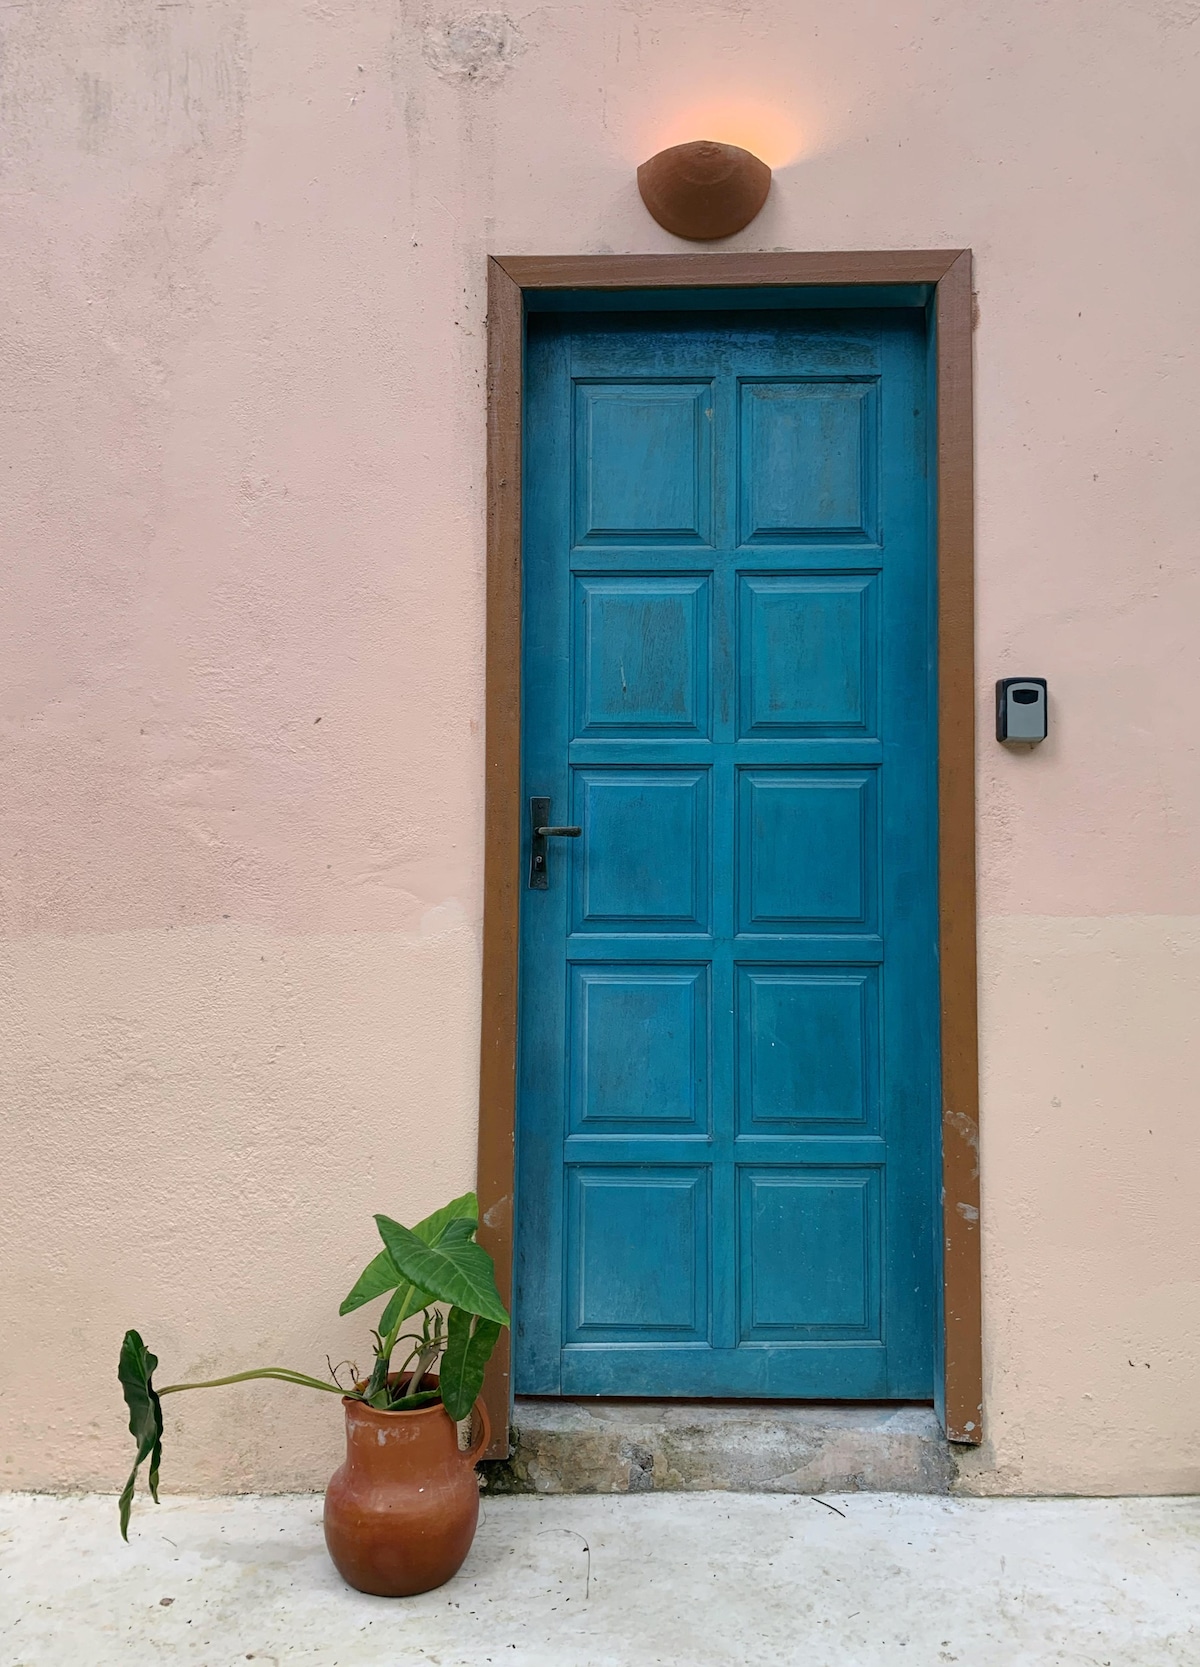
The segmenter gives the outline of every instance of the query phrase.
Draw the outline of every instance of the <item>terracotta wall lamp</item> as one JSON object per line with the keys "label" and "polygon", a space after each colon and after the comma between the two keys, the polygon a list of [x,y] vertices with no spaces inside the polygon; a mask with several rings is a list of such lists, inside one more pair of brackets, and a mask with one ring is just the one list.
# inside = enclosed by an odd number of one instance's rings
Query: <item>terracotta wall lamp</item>
{"label": "terracotta wall lamp", "polygon": [[643,202],[654,219],[669,232],[681,238],[706,241],[727,237],[744,228],[758,214],[766,199],[772,181],[771,169],[754,154],[738,146],[700,139],[663,150],[638,167],[637,180]]}

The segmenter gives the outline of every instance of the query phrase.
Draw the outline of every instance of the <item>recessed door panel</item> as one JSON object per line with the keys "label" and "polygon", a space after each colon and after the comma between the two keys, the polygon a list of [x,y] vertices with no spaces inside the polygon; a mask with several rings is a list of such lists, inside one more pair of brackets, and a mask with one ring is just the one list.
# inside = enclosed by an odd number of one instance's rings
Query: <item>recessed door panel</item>
{"label": "recessed door panel", "polygon": [[739,773],[739,888],[740,922],[742,931],[801,929],[871,930],[874,926],[877,798],[875,772],[849,769],[773,770],[746,770]]}
{"label": "recessed door panel", "polygon": [[740,387],[740,455],[742,542],[876,541],[877,460],[875,438],[876,388],[874,381],[796,380],[746,380]]}
{"label": "recessed door panel", "polygon": [[708,1125],[708,1067],[710,1016],[709,967],[639,963],[574,965],[570,972],[571,1133],[584,1135],[690,1133],[705,1135]]}
{"label": "recessed door panel", "polygon": [[736,971],[738,1129],[741,1133],[787,1135],[824,1132],[867,1131],[877,1127],[878,1095],[879,969],[742,965]]}
{"label": "recessed door panel", "polygon": [[844,576],[787,573],[745,575],[739,586],[740,732],[749,737],[874,734],[878,656],[876,617],[877,575]]}
{"label": "recessed door panel", "polygon": [[835,1333],[859,1338],[879,1336],[879,1184],[876,1170],[836,1171],[815,1168],[744,1169],[740,1175],[740,1337],[759,1342],[801,1342]]}
{"label": "recessed door panel", "polygon": [[708,1192],[706,1171],[661,1167],[650,1170],[627,1165],[614,1169],[573,1167],[568,1173],[568,1295],[566,1325],[568,1339],[578,1342],[691,1342],[705,1337],[708,1317]]}
{"label": "recessed door panel", "polygon": [[637,737],[653,733],[700,735],[708,734],[709,617],[707,577],[658,575],[590,576],[576,578],[576,630],[574,664],[577,692],[576,734],[582,737]]}
{"label": "recessed door panel", "polygon": [[709,773],[699,769],[589,769],[576,771],[573,800],[582,835],[584,860],[575,863],[576,931],[699,932],[707,930],[711,901],[709,878]]}
{"label": "recessed door panel", "polygon": [[576,384],[575,415],[576,438],[575,469],[576,540],[580,543],[709,543],[711,524],[711,420],[707,415],[712,392],[707,383],[677,384],[634,381]]}

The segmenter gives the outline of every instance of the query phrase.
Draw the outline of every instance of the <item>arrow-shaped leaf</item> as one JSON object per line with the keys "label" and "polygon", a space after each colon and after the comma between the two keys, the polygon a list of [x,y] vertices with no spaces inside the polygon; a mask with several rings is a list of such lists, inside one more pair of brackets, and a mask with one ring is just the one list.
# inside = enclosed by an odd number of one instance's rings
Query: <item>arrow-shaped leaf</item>
{"label": "arrow-shaped leaf", "polygon": [[148,1478],[151,1495],[157,1503],[163,1425],[160,1401],[152,1383],[152,1375],[158,1364],[158,1358],[149,1352],[139,1334],[131,1329],[125,1335],[121,1349],[118,1376],[130,1414],[129,1428],[138,1445],[134,1465],[119,1501],[120,1525],[123,1538],[128,1539],[128,1526],[138,1469],[145,1459],[150,1458]]}
{"label": "arrow-shaped leaf", "polygon": [[379,1253],[366,1267],[349,1294],[341,1303],[338,1313],[345,1315],[395,1288],[402,1278],[386,1250]]}
{"label": "arrow-shaped leaf", "polygon": [[377,1215],[375,1220],[384,1244],[402,1275],[437,1301],[506,1325],[509,1317],[496,1290],[492,1258],[472,1239],[456,1240],[450,1235],[436,1245],[425,1244],[414,1232],[385,1216]]}
{"label": "arrow-shaped leaf", "polygon": [[[378,1329],[381,1335],[385,1336],[413,1315],[430,1306],[437,1299],[403,1278],[383,1312]],[[429,1242],[445,1247],[453,1243],[465,1242],[473,1237],[476,1227],[475,1220],[460,1217],[449,1220],[439,1237]],[[384,1255],[391,1261],[389,1253],[385,1251]]]}
{"label": "arrow-shaped leaf", "polygon": [[448,1340],[441,1364],[439,1384],[442,1398],[450,1417],[458,1421],[469,1416],[482,1388],[485,1369],[501,1330],[500,1324],[493,1320],[479,1317],[455,1307],[448,1318]]}
{"label": "arrow-shaped leaf", "polygon": [[[403,1284],[408,1287],[406,1295],[399,1293],[388,1306],[380,1322],[380,1331],[386,1333],[395,1324],[428,1305],[432,1298],[415,1299],[421,1295],[397,1268],[386,1248],[371,1261],[339,1308],[339,1314],[345,1315]],[[426,1244],[436,1243],[448,1232],[463,1232],[467,1238],[475,1232],[478,1207],[475,1192],[469,1192],[435,1212],[410,1230]]]}

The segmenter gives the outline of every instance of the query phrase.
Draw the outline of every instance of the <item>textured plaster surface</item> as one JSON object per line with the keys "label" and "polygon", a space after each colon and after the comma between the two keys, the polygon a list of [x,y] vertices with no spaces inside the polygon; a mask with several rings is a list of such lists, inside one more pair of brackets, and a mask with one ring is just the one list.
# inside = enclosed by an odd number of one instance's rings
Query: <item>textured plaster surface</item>
{"label": "textured plaster surface", "polygon": [[[750,144],[777,169],[769,203],[734,249],[973,246],[977,256],[979,770],[987,1447],[973,1463],[978,1488],[1130,1492],[1200,1486],[1194,1387],[1200,1357],[1195,1014],[1200,981],[1194,437],[1200,422],[1195,0],[1002,0],[986,7],[869,0],[632,0],[494,8],[414,0],[40,0],[0,9],[3,42],[0,609],[0,1034],[5,1180],[0,1222],[0,1480],[14,1487],[117,1483],[127,1455],[113,1362],[121,1329],[141,1326],[171,1378],[277,1360],[309,1371],[364,1344],[335,1306],[371,1249],[370,1210],[412,1219],[472,1179],[482,861],[485,253],[679,250],[639,204],[633,168],[661,145],[703,135]],[[196,1490],[320,1485],[335,1462],[337,1407],[283,1388],[174,1402],[173,1479]],[[1052,739],[1032,756],[1000,752],[988,733],[991,680],[1022,671],[1050,678]]]}
{"label": "textured plaster surface", "polygon": [[169,1662],[180,1667],[251,1661],[291,1666],[476,1667],[507,1662],[517,1667],[740,1667],[749,1660],[775,1667],[811,1662],[827,1667],[1048,1667],[1191,1667],[1200,1648],[1200,1604],[1194,1575],[1200,1543],[1200,1503],[1195,1500],[949,1500],[863,1494],[788,1498],[727,1494],[485,1500],[477,1539],[459,1576],[440,1590],[407,1601],[365,1597],[344,1587],[324,1553],[318,1497],[177,1500],[139,1511],[128,1547],[117,1536],[113,1498],[0,1499],[0,1642],[11,1667]]}

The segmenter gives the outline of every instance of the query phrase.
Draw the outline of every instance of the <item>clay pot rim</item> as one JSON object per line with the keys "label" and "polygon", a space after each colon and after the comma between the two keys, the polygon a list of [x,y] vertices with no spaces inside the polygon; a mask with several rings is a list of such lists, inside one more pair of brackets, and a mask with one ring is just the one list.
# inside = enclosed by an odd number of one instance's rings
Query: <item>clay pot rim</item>
{"label": "clay pot rim", "polygon": [[[357,1407],[374,1416],[383,1417],[415,1417],[446,1410],[444,1402],[439,1399],[424,1407],[401,1409],[383,1409],[370,1407],[365,1401],[356,1396],[344,1395],[341,1400],[345,1408]],[[436,1373],[425,1373],[421,1381],[422,1391],[440,1388],[440,1375]],[[404,1377],[403,1373],[389,1374],[389,1383],[393,1383]],[[363,1379],[355,1387],[360,1390],[365,1387],[367,1380]]]}
{"label": "clay pot rim", "polygon": [[342,1405],[348,1409],[353,1406],[374,1417],[389,1418],[397,1417],[402,1418],[420,1417],[439,1412],[445,1413],[448,1418],[444,1403],[440,1399],[424,1407],[403,1409],[382,1409],[370,1407],[365,1401],[353,1396],[342,1396]]}

